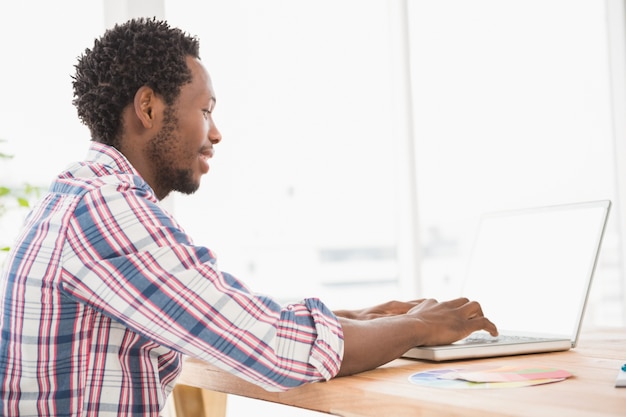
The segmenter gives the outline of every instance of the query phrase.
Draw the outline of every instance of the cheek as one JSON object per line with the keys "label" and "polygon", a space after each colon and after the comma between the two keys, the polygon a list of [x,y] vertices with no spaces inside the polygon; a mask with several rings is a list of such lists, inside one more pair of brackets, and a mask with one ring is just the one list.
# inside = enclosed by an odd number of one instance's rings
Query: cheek
{"label": "cheek", "polygon": [[197,123],[182,125],[184,128],[179,129],[178,134],[179,142],[184,149],[189,152],[197,152],[205,141],[206,135],[204,132],[205,130],[200,123],[195,122]]}
{"label": "cheek", "polygon": [[202,146],[207,139],[209,135],[209,122],[203,118],[200,120],[195,120],[188,125],[186,132],[188,139],[199,147]]}

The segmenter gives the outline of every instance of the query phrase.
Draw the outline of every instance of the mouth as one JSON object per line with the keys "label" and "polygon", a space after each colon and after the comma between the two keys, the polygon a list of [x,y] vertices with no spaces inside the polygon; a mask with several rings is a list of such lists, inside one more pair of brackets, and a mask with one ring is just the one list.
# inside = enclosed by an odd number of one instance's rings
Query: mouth
{"label": "mouth", "polygon": [[213,157],[215,152],[213,147],[211,146],[205,146],[200,149],[200,155],[205,159],[209,159]]}
{"label": "mouth", "polygon": [[206,174],[209,170],[209,165],[208,160],[212,158],[214,155],[214,150],[211,146],[210,148],[202,148],[199,154],[199,158],[201,163],[201,170],[203,174]]}

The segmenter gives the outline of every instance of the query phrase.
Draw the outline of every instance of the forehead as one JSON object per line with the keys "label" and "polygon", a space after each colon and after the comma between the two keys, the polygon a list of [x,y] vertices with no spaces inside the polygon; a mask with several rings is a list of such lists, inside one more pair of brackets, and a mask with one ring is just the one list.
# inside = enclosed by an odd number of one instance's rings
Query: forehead
{"label": "forehead", "polygon": [[210,75],[200,60],[192,57],[187,57],[187,63],[192,75],[191,83],[186,84],[182,87],[180,97],[181,101],[189,100],[209,103],[215,101],[215,96]]}

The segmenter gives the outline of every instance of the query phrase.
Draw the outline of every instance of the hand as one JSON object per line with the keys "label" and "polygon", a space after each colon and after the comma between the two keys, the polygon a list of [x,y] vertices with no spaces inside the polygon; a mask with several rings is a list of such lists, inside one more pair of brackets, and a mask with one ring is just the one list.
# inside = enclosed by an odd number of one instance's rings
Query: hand
{"label": "hand", "polygon": [[338,376],[340,376],[371,369],[397,358],[414,346],[448,344],[467,336],[476,330],[485,330],[494,336],[498,334],[496,326],[484,316],[479,303],[463,298],[443,302],[431,299],[402,302],[393,301],[370,308],[353,311],[338,311],[339,320],[342,326],[344,335],[344,355]]}
{"label": "hand", "polygon": [[465,297],[443,302],[438,302],[432,299],[424,300],[408,311],[406,315],[415,316],[425,327],[425,331],[421,332],[422,340],[421,345],[438,345],[451,343],[461,339],[478,330],[484,330],[497,337],[498,332],[496,326],[484,316],[480,304],[474,301],[470,301]]}
{"label": "hand", "polygon": [[424,300],[420,299],[421,300],[416,300],[404,302],[398,301],[390,301],[376,306],[355,310],[338,310],[333,312],[339,317],[360,320],[369,320],[382,317],[391,316],[402,314],[405,314]]}

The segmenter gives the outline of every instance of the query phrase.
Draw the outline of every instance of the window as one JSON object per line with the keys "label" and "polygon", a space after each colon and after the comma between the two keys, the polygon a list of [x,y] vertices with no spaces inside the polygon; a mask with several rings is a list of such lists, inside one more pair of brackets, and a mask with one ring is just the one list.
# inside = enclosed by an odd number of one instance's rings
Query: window
{"label": "window", "polygon": [[[478,216],[483,211],[609,198],[616,202],[616,179],[613,131],[612,127],[606,3],[590,0],[517,1],[513,2],[445,0],[436,2],[409,1],[409,9],[415,132],[417,153],[419,209],[424,250],[422,284],[425,293],[453,294],[458,287]],[[620,295],[623,279],[618,260],[620,248],[618,208],[613,207],[592,290],[592,300],[586,315],[586,323],[620,324],[623,318]]]}
{"label": "window", "polygon": [[[333,306],[364,303],[390,297],[458,297],[469,247],[479,215],[482,211],[616,197],[606,12],[604,3],[591,0],[563,0],[502,2],[491,0],[408,1],[405,16],[395,9],[400,2],[360,1],[273,2],[207,3],[204,13],[188,13],[192,5],[184,1],[167,2],[167,18],[201,36],[204,57],[219,95],[215,119],[225,136],[199,195],[175,198],[175,210],[196,236],[216,249],[224,267],[260,289],[287,298],[317,294]],[[613,213],[594,283],[588,323],[621,323],[621,286],[619,217]],[[415,157],[417,208],[421,261],[419,293],[408,291],[414,281],[401,255],[406,248],[409,217],[405,214],[411,180],[402,177],[406,154],[398,114],[411,109]],[[408,24],[407,38],[410,81],[398,80],[399,28],[404,17]],[[404,88],[410,88],[408,106],[397,98]]]}
{"label": "window", "polygon": [[[391,298],[456,297],[475,224],[480,211],[604,198],[620,202],[618,175],[626,158],[615,154],[611,100],[614,87],[609,76],[615,61],[608,47],[606,8],[615,3],[590,0],[508,1],[485,0],[397,1],[356,0],[195,2],[165,0],[159,10],[172,22],[201,37],[203,59],[211,73],[219,100],[215,118],[225,137],[198,194],[174,197],[168,203],[196,240],[216,250],[222,267],[245,280],[255,289],[289,301],[305,296],[319,296],[335,308],[361,306]],[[120,3],[67,0],[63,3],[82,17],[77,20],[62,12],[55,2],[5,2],[0,5],[2,43],[0,50],[6,61],[0,81],[0,138],[8,140],[6,152],[17,155],[10,163],[0,163],[1,178],[44,186],[69,162],[84,157],[89,135],[72,108],[71,76],[76,58],[117,14]],[[620,207],[614,207],[596,276],[587,323],[622,324],[624,319]],[[4,220],[0,225],[1,236],[13,235],[17,222]],[[134,3],[130,15],[152,14],[145,3]],[[420,246],[413,249],[411,221],[417,220]],[[409,79],[402,78],[404,59],[409,65]],[[407,155],[411,130],[415,153]],[[611,22],[623,31],[624,21],[613,18]]]}
{"label": "window", "polygon": [[[39,187],[46,187],[54,176],[72,161],[82,159],[86,154],[90,134],[77,118],[75,109],[71,103],[73,94],[71,80],[77,58],[104,29],[101,2],[77,0],[63,0],[63,7],[58,2],[38,1],[5,1],[0,3],[0,14],[2,22],[0,26],[0,54],[2,58],[2,75],[0,83],[0,139],[7,141],[1,144],[0,151],[14,156],[10,161],[0,160],[0,177],[4,186],[19,187],[26,183]],[[10,245],[18,229],[23,212],[12,210],[0,219],[0,246]]]}
{"label": "window", "polygon": [[255,289],[291,302],[305,296],[318,296],[334,307],[361,306],[400,296],[403,285],[398,274],[397,237],[402,228],[397,215],[398,198],[397,139],[390,132],[395,116],[391,93],[389,37],[391,22],[387,3],[378,1],[222,2],[207,3],[202,12],[190,13],[192,1],[166,2],[167,19],[201,38],[202,58],[211,73],[218,98],[214,118],[224,137],[200,190],[195,196],[174,196],[174,212],[199,241],[205,242],[217,252],[222,268],[240,277]]}

